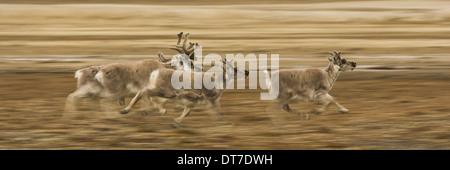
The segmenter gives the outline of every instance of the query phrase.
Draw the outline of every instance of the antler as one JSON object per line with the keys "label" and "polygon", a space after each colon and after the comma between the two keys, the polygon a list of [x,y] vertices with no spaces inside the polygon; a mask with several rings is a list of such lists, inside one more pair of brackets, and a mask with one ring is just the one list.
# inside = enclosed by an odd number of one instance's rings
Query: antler
{"label": "antler", "polygon": [[[189,42],[189,46],[187,47],[186,47],[189,37],[189,33],[184,34],[184,40],[182,45],[180,45],[181,41],[183,37],[183,32],[181,32],[177,34],[178,39],[177,41],[177,45],[174,47],[170,47],[168,48],[176,51],[181,54],[187,55],[191,60],[194,60],[194,51],[196,46],[200,46],[198,45],[200,44],[196,43]],[[164,63],[169,61],[171,59],[167,59],[161,51],[159,51],[158,54],[159,59]],[[193,69],[194,68],[197,66],[191,65]]]}
{"label": "antler", "polygon": [[189,51],[187,50],[186,45],[187,41],[189,38],[189,33],[186,33],[185,36],[183,43],[182,47],[181,45],[180,47],[178,43],[176,47],[178,48],[180,48],[185,52],[183,53],[188,54]]}
{"label": "antler", "polygon": [[230,62],[225,59],[221,61],[224,63],[222,64],[226,64],[226,66],[233,68],[234,68],[233,63],[232,65],[233,60],[233,58]]}
{"label": "antler", "polygon": [[341,56],[342,52],[338,52],[335,50],[332,52],[330,52],[330,56],[331,54],[335,59],[340,60],[341,59],[340,54]]}
{"label": "antler", "polygon": [[158,56],[160,60],[160,61],[164,63],[169,61],[169,59],[166,59],[164,55],[161,51],[158,52]]}
{"label": "antler", "polygon": [[189,33],[186,33],[184,36],[184,40],[182,45],[180,45],[181,40],[183,36],[183,32],[180,32],[178,35],[177,33],[178,39],[176,47],[170,47],[169,49],[175,50],[176,51],[180,53],[180,54],[184,54],[188,56],[191,60],[194,60],[194,54],[195,46],[197,46],[200,44],[196,43],[189,42],[189,47],[186,47],[188,39],[189,39]]}
{"label": "antler", "polygon": [[181,39],[183,35],[183,32],[181,32],[177,34],[178,37],[177,46],[179,46]]}
{"label": "antler", "polygon": [[[183,51],[178,48],[179,46],[180,48],[180,43],[183,36],[183,32],[181,32],[177,34],[177,36],[178,38],[176,47],[169,47],[169,49],[175,50],[181,54],[186,54]],[[166,62],[170,60],[166,58],[165,58],[164,54],[160,51],[159,50],[158,55],[159,59],[163,62]],[[188,32],[187,35],[189,34]]]}

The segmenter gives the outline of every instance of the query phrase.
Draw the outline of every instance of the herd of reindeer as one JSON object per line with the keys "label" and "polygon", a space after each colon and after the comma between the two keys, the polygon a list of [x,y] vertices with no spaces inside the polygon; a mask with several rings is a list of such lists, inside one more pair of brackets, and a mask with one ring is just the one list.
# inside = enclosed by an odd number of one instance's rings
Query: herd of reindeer
{"label": "herd of reindeer", "polygon": [[[185,107],[182,114],[174,120],[173,126],[179,127],[182,121],[192,110],[197,105],[208,105],[212,114],[217,115],[220,105],[219,100],[230,81],[214,81],[221,84],[213,88],[189,89],[175,89],[172,85],[172,74],[176,71],[189,71],[193,77],[197,76],[202,77],[209,73],[199,71],[195,64],[188,64],[196,59],[194,49],[200,44],[189,42],[188,46],[189,33],[183,34],[183,32],[178,34],[177,46],[169,48],[180,53],[168,59],[159,51],[157,59],[149,59],[138,61],[123,62],[85,68],[76,71],[75,76],[77,80],[77,89],[67,97],[64,116],[77,110],[77,106],[80,100],[84,98],[103,99],[102,106],[103,112],[107,114],[118,113],[125,114],[129,113],[136,103],[142,99],[149,109],[157,109],[162,116],[168,111],[164,108],[166,101],[171,101],[176,105]],[[341,72],[351,70],[356,67],[356,63],[348,61],[341,57],[341,52],[332,51],[328,58],[329,64],[325,69],[317,68],[272,70],[270,74],[266,72],[266,85],[270,93],[275,88],[279,90],[271,111],[277,111],[274,109],[282,109],[288,112],[300,114],[303,119],[310,119],[309,114],[297,111],[291,108],[289,104],[300,102],[316,102],[323,103],[322,107],[313,111],[316,115],[325,112],[333,102],[342,114],[350,111],[338,103],[334,97],[328,94]],[[249,70],[240,70],[230,61],[222,60],[223,75],[238,79],[237,75],[245,75],[245,79],[249,74]],[[135,97],[126,106],[125,97]],[[117,104],[125,108],[120,111],[114,109]],[[278,82],[271,81],[275,75]]]}

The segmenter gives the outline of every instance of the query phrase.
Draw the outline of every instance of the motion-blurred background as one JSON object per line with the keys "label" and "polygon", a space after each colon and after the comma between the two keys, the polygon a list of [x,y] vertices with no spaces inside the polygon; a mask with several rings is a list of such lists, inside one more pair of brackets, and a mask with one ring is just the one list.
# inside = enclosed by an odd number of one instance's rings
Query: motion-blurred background
{"label": "motion-blurred background", "polygon": [[[217,1],[195,0],[155,1],[51,0],[45,1],[23,0],[8,1],[0,0],[0,149],[450,149],[450,98],[448,86],[450,81],[450,1],[375,1],[298,1],[290,0],[236,1]],[[186,127],[174,129],[168,124],[182,112],[170,106],[167,116],[160,116],[156,112],[142,117],[137,110],[135,114],[109,119],[93,116],[99,111],[97,103],[87,100],[76,119],[68,122],[60,120],[66,96],[76,89],[76,81],[73,77],[76,70],[87,66],[152,58],[160,51],[169,56],[177,53],[167,49],[176,45],[176,34],[181,31],[189,32],[191,41],[200,43],[203,47],[203,54],[217,53],[223,56],[228,53],[280,54],[280,68],[326,67],[328,52],[335,50],[342,51],[344,58],[358,63],[357,68],[340,76],[331,93],[343,105],[351,111],[347,114],[339,114],[333,105],[328,112],[318,116],[313,115],[309,121],[302,121],[300,116],[281,111],[277,113],[282,119],[283,125],[275,125],[266,111],[271,102],[259,100],[259,91],[227,91],[222,98],[222,113],[225,120],[235,125],[218,125],[205,107],[199,107],[183,122]],[[312,104],[295,104],[296,109],[308,112],[320,106]]]}

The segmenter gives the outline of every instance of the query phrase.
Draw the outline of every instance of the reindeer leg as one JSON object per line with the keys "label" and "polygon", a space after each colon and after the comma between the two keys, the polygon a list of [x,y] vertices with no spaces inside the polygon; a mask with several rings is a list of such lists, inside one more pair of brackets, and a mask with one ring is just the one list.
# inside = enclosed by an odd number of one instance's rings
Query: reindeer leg
{"label": "reindeer leg", "polygon": [[288,111],[286,112],[291,112],[295,113],[298,112],[294,110],[288,105],[290,104],[284,104],[283,106],[283,110]]}
{"label": "reindeer leg", "polygon": [[322,107],[318,109],[314,109],[314,110],[313,112],[318,115],[328,110],[328,108],[331,104],[331,101],[327,100],[326,100],[322,103],[324,103]]}
{"label": "reindeer leg", "polygon": [[117,115],[113,113],[116,113],[116,109],[119,109],[117,108],[117,104],[116,102],[120,99],[115,95],[112,96],[109,96],[104,98],[101,100],[102,116],[104,118],[113,118],[117,116]]}
{"label": "reindeer leg", "polygon": [[154,102],[153,97],[151,97],[147,95],[148,93],[146,94],[141,94],[144,95],[140,98],[142,99],[144,104],[145,104],[145,108],[146,109],[142,110],[141,115],[147,115],[150,111],[154,110],[155,106],[156,103]]}
{"label": "reindeer leg", "polygon": [[142,97],[144,95],[145,91],[141,90],[142,91],[139,91],[128,105],[126,108],[120,111],[121,114],[127,114],[134,106]]}
{"label": "reindeer leg", "polygon": [[120,97],[119,100],[119,105],[123,107],[125,106],[125,97]]}
{"label": "reindeer leg", "polygon": [[75,110],[75,105],[79,100],[81,98],[82,95],[78,90],[74,92],[69,95],[66,100],[65,109],[67,109],[67,111],[71,111]]}
{"label": "reindeer leg", "polygon": [[339,108],[339,112],[342,113],[347,113],[350,111],[347,109],[343,106],[338,103],[334,97],[328,94],[327,93],[326,97]]}
{"label": "reindeer leg", "polygon": [[84,98],[87,98],[91,96],[97,96],[101,93],[102,89],[101,87],[95,86],[86,85],[82,85],[82,86],[72,93],[67,97],[65,106],[64,111],[62,117],[64,118],[62,119],[69,118],[69,113],[71,118],[77,109],[77,105],[80,100]]}
{"label": "reindeer leg", "polygon": [[212,112],[213,115],[219,116],[220,114],[217,110],[221,109],[220,108],[220,105],[219,98],[216,99],[209,102],[209,107]]}
{"label": "reindeer leg", "polygon": [[302,113],[295,110],[290,107],[289,104],[293,99],[293,95],[294,96],[292,93],[288,93],[285,95],[281,96],[278,100],[277,105],[276,103],[275,107],[282,108],[286,111],[292,113],[300,114],[303,118],[305,120],[309,120],[310,118],[309,114],[305,113]]}
{"label": "reindeer leg", "polygon": [[216,122],[219,122],[215,124],[218,124],[228,126],[234,126],[235,124],[236,123],[231,123],[223,118],[222,114],[220,112],[221,108],[220,103],[220,96],[219,98],[212,100],[209,101],[209,109],[211,110],[211,114],[213,115]]}
{"label": "reindeer leg", "polygon": [[77,89],[79,90],[77,90],[69,95],[66,100],[64,111],[62,117],[65,119],[73,116],[74,113],[77,109],[77,105],[80,100],[80,99],[88,97],[87,92],[88,91]]}
{"label": "reindeer leg", "polygon": [[76,109],[76,105],[78,102],[80,98],[79,93],[80,92],[76,91],[72,93],[67,97],[64,110],[62,117],[64,119],[68,118],[70,116],[68,115],[73,116],[73,113]]}
{"label": "reindeer leg", "polygon": [[301,115],[304,120],[309,120],[310,118],[309,114],[307,113],[302,113],[295,110],[290,107],[289,104],[288,105],[287,103],[283,105],[283,109],[288,112],[299,114]]}
{"label": "reindeer leg", "polygon": [[318,109],[314,109],[313,112],[318,115],[328,110],[328,108],[331,104],[331,102],[330,98],[328,94],[324,95],[321,95],[317,101],[318,101],[324,105],[322,107]]}
{"label": "reindeer leg", "polygon": [[267,111],[268,115],[271,119],[272,123],[276,125],[280,125],[281,124],[280,122],[284,121],[284,119],[276,114],[279,110],[283,108],[283,105],[287,103],[287,102],[291,97],[293,95],[289,94],[286,94],[288,95],[279,95],[280,97],[273,105],[266,108],[266,113]]}
{"label": "reindeer leg", "polygon": [[314,111],[316,114],[320,114],[328,110],[328,107],[333,103],[338,106],[339,110],[339,112],[343,113],[347,113],[350,111],[343,106],[338,103],[334,97],[328,94],[327,94],[319,101],[322,101],[324,103],[323,107],[319,109],[315,109]]}
{"label": "reindeer leg", "polygon": [[216,121],[219,121],[224,123],[228,123],[227,121],[223,120],[222,114],[218,111],[220,111],[220,96],[219,98],[209,101],[209,109],[210,109],[213,116],[215,117]]}
{"label": "reindeer leg", "polygon": [[174,123],[172,125],[177,128],[179,127],[183,119],[191,112],[194,107],[195,106],[186,106],[183,112],[179,117],[174,119]]}
{"label": "reindeer leg", "polygon": [[168,100],[168,99],[157,97],[152,97],[151,99],[153,103],[157,105],[159,112],[161,115],[165,115],[167,112],[167,111],[164,107]]}

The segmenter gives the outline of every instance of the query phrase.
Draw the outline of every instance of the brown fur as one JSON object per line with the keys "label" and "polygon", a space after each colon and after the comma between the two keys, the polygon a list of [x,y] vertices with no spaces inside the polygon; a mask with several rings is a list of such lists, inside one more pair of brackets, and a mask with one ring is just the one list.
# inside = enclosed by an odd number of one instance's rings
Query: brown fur
{"label": "brown fur", "polygon": [[[156,83],[155,88],[151,89],[146,89],[147,93],[151,96],[155,96],[172,99],[175,103],[186,106],[204,104],[208,102],[213,104],[222,94],[225,89],[218,89],[214,88],[212,89],[208,89],[204,87],[204,85],[202,89],[193,89],[194,85],[193,81],[192,81],[191,85],[192,89],[181,89],[177,90],[173,88],[171,81],[172,74],[176,71],[175,70],[169,69],[159,69],[159,74],[157,80],[156,78]],[[194,77],[202,77],[207,73],[201,72],[192,72],[190,80],[194,80]],[[184,80],[180,76],[180,81]],[[213,82],[215,79],[213,76]]]}
{"label": "brown fur", "polygon": [[[104,92],[104,88],[103,87],[99,81],[95,79],[95,75],[104,67],[102,66],[89,66],[91,67],[81,69],[76,71],[75,76],[76,79],[77,77],[77,89],[67,97],[65,106],[65,110],[63,116],[66,117],[68,116],[69,112],[76,110],[76,105],[79,101],[80,99],[84,98],[88,98],[101,97],[102,93]],[[124,106],[124,98],[119,98],[119,103]]]}
{"label": "brown fur", "polygon": [[[281,70],[277,71],[279,77],[279,83],[272,83],[269,91],[273,94],[272,88],[278,85],[279,91],[275,108],[282,108],[289,112],[299,113],[291,108],[290,108],[289,104],[297,102],[320,102],[325,104],[321,109],[316,109],[315,112],[319,114],[327,110],[331,102],[336,104],[339,108],[341,112],[345,113],[349,111],[339,104],[332,96],[328,94],[338,77],[340,72],[354,69],[356,67],[356,63],[352,62],[348,62],[340,57],[341,52],[334,51],[332,54],[333,58],[329,58],[329,63],[326,69],[311,68],[305,69],[295,69]],[[309,115],[305,113],[303,115],[304,119],[309,119]],[[277,74],[272,74],[276,76]]]}
{"label": "brown fur", "polygon": [[[220,106],[219,101],[220,97],[223,93],[227,83],[226,81],[222,81],[222,89],[213,88],[208,90],[202,83],[202,89],[194,89],[194,77],[202,77],[209,73],[201,72],[191,72],[191,89],[174,89],[171,82],[172,74],[176,71],[169,69],[159,69],[151,74],[150,85],[146,89],[139,92],[133,99],[126,108],[121,111],[122,115],[128,113],[133,107],[136,103],[140,99],[144,96],[159,97],[168,99],[172,101],[177,104],[185,106],[183,113],[179,117],[175,119],[174,125],[177,126],[181,123],[182,119],[188,115],[193,108],[197,105],[201,105],[208,104],[213,113],[217,115],[216,109]],[[230,71],[235,72],[235,79],[239,70],[234,68],[229,70]],[[222,69],[224,70],[223,75],[227,74],[227,69]],[[212,76],[211,78],[214,83],[216,78],[216,77]],[[245,76],[248,77],[248,71],[245,71]],[[180,83],[184,77],[181,76],[180,75]]]}
{"label": "brown fur", "polygon": [[149,74],[153,71],[160,68],[165,68],[164,64],[152,59],[139,61],[119,63],[115,63],[104,66],[100,71],[103,75],[102,77],[98,77],[99,82],[103,85],[106,91],[105,97],[109,97],[113,96],[118,97],[125,97],[136,93],[140,90],[146,87],[149,81]]}
{"label": "brown fur", "polygon": [[[66,107],[65,112],[69,110],[73,110],[78,100],[87,97],[101,97],[108,100],[110,102],[118,99],[120,105],[124,106],[124,98],[133,95],[147,86],[149,74],[156,69],[165,68],[177,69],[182,67],[184,69],[190,69],[183,66],[179,63],[184,57],[174,56],[169,63],[168,61],[161,52],[158,53],[159,58],[163,63],[153,60],[145,60],[133,62],[116,63],[103,66],[92,66],[88,68],[78,70],[75,75],[77,79],[77,90],[69,95],[66,101]],[[177,49],[181,40],[183,33],[178,34]],[[187,34],[182,48],[184,49],[189,35]],[[165,112],[165,109],[160,107],[160,111]],[[107,108],[112,108],[108,106]]]}
{"label": "brown fur", "polygon": [[328,91],[330,88],[326,80],[326,73],[323,69],[311,68],[313,69],[297,70],[279,70],[279,79],[281,80],[279,86],[279,96],[293,95],[297,95],[308,96],[308,100],[311,100],[314,93],[323,90]]}
{"label": "brown fur", "polygon": [[[162,63],[152,59],[139,61],[119,63],[115,63],[102,66],[93,66],[78,70],[75,76],[77,79],[77,90],[69,95],[66,101],[66,107],[65,112],[76,110],[76,104],[80,99],[90,97],[98,97],[106,99],[108,104],[118,100],[120,105],[125,106],[124,98],[128,96],[132,96],[147,85],[148,81],[148,77],[151,72],[156,69],[169,67],[167,63]],[[109,110],[114,106],[109,105],[104,108]],[[102,73],[104,76],[98,76],[98,73]],[[148,105],[151,102],[147,101]]]}
{"label": "brown fur", "polygon": [[77,71],[75,77],[76,79],[77,77],[77,89],[81,88],[84,85],[91,83],[100,88],[101,84],[95,79],[95,76],[98,72],[103,66],[90,66],[90,67],[78,70]]}

